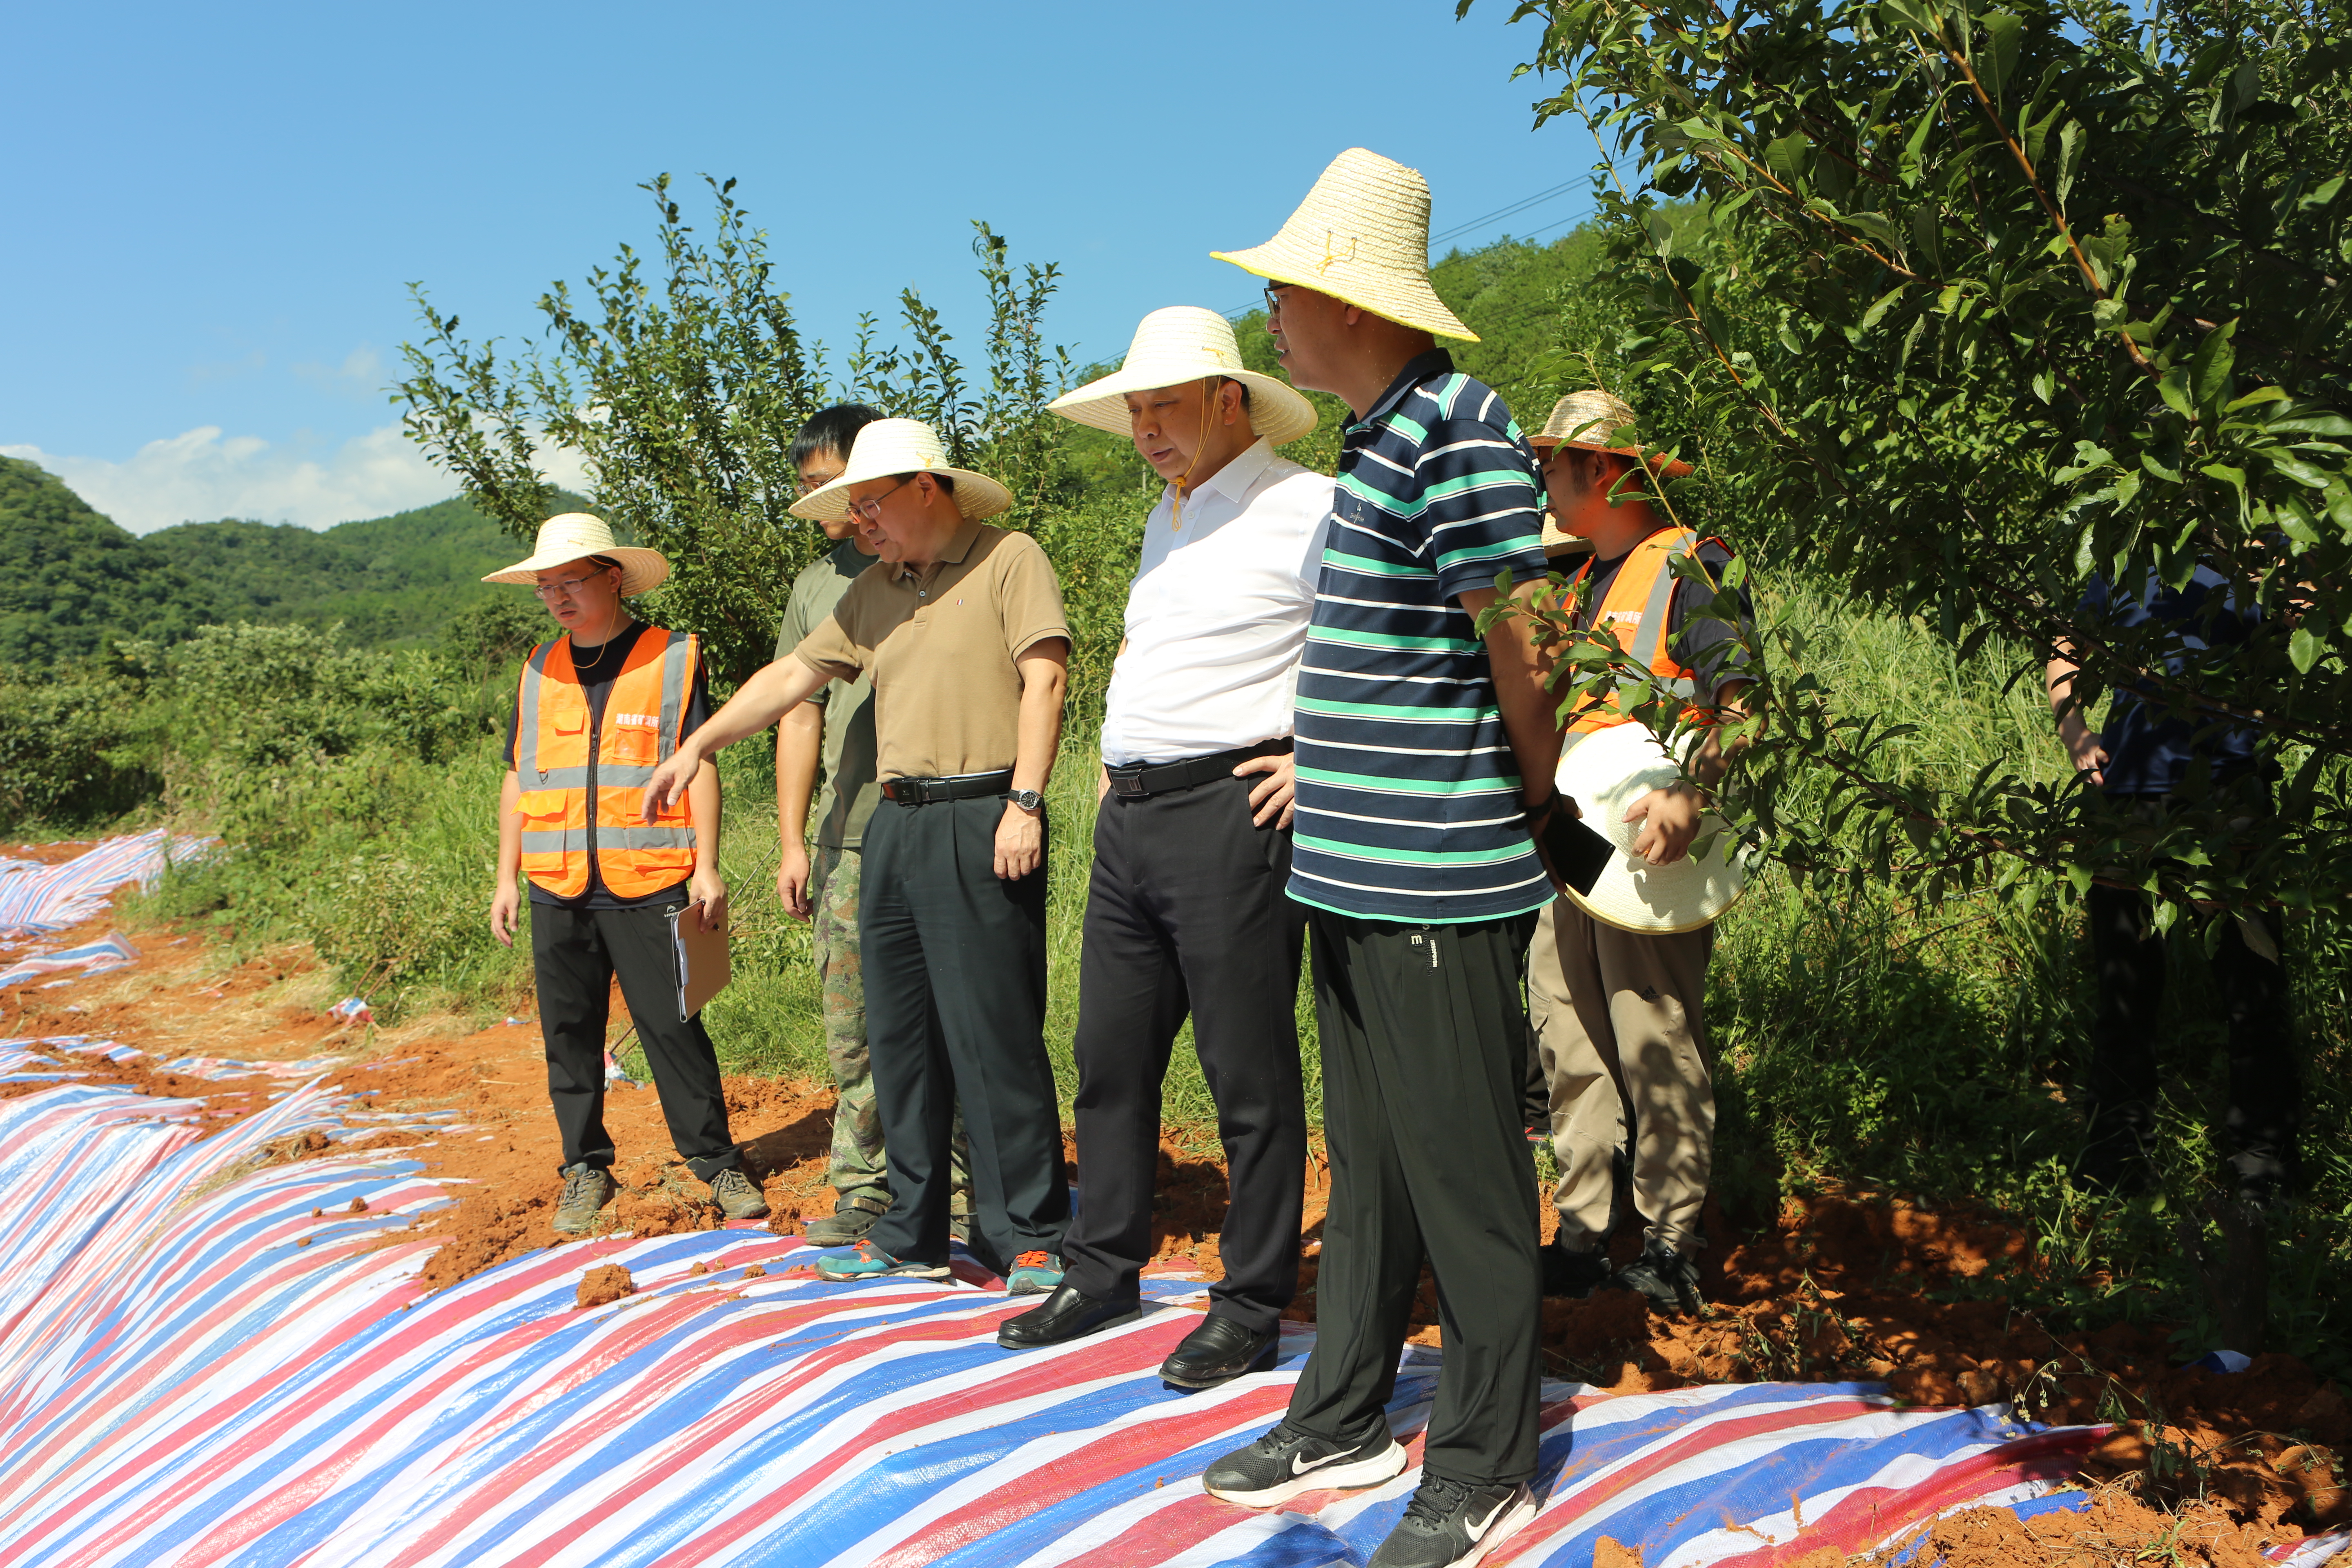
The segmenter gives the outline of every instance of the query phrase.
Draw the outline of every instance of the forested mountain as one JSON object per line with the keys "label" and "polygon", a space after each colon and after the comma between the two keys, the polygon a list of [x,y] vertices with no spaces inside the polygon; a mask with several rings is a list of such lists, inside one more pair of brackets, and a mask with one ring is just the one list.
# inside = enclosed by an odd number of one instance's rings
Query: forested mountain
{"label": "forested mountain", "polygon": [[185,637],[205,618],[174,565],[90,507],[58,479],[28,461],[0,458],[0,664],[16,668],[94,656],[122,637]]}
{"label": "forested mountain", "polygon": [[[464,499],[321,531],[236,520],[182,524],[137,538],[96,510],[59,479],[29,462],[0,457],[0,547],[8,564],[0,573],[0,664],[17,669],[101,656],[125,637],[176,642],[204,625],[237,622],[343,624],[346,643],[368,647],[435,641],[454,615],[500,592],[478,579],[528,552]],[[585,507],[586,501],[567,495],[563,504]]]}
{"label": "forested mountain", "polygon": [[[366,647],[433,640],[451,616],[500,591],[478,579],[529,552],[462,498],[436,505],[320,531],[238,521],[183,524],[159,531],[140,542],[184,576],[192,598],[212,621],[343,623],[346,641]],[[585,508],[585,500],[567,496],[563,504]]]}

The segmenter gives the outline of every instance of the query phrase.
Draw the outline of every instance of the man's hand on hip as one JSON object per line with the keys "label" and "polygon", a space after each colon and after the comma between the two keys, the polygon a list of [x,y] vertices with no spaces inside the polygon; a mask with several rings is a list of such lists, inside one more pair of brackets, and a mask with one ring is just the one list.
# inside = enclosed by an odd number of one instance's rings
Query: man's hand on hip
{"label": "man's hand on hip", "polygon": [[1249,798],[1255,826],[1263,826],[1271,824],[1280,828],[1290,827],[1294,816],[1295,795],[1295,756],[1287,753],[1247,759],[1231,771],[1237,778],[1257,773],[1266,775],[1252,788]]}
{"label": "man's hand on hip", "polygon": [[1041,816],[1026,812],[1008,799],[996,831],[994,842],[994,871],[1002,879],[1015,880],[1039,870],[1043,858],[1043,829]]}

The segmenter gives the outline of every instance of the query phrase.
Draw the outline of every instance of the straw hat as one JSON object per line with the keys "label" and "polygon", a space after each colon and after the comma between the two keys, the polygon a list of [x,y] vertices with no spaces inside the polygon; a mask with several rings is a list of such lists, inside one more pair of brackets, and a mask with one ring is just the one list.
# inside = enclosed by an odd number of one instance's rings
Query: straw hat
{"label": "straw hat", "polygon": [[1309,401],[1282,381],[1244,367],[1231,322],[1215,311],[1197,307],[1169,307],[1150,313],[1139,323],[1120,370],[1071,391],[1048,405],[1049,408],[1077,423],[1124,437],[1130,433],[1132,424],[1123,398],[1128,395],[1219,376],[1241,383],[1251,395],[1250,417],[1255,432],[1276,447],[1297,439],[1313,430],[1319,417]]}
{"label": "straw hat", "polygon": [[1479,341],[1440,300],[1428,281],[1429,188],[1422,174],[1369,151],[1353,147],[1336,157],[1273,239],[1251,249],[1210,254],[1272,281],[1310,288],[1402,324],[1465,342]]}
{"label": "straw hat", "polygon": [[669,563],[660,552],[651,548],[617,546],[610,524],[593,514],[575,512],[551,517],[541,525],[530,558],[481,578],[484,583],[534,584],[536,574],[588,556],[604,556],[619,563],[623,570],[620,595],[631,598],[660,585],[671,573]]}
{"label": "straw hat", "polygon": [[1655,732],[1637,721],[1585,733],[1564,755],[1556,776],[1557,792],[1580,808],[1582,819],[1567,831],[1593,843],[1589,855],[1560,854],[1558,825],[1546,837],[1572,900],[1594,919],[1625,930],[1663,934],[1692,931],[1711,923],[1736,901],[1743,890],[1748,866],[1721,818],[1711,812],[1703,816],[1700,835],[1718,834],[1703,860],[1693,853],[1665,867],[1653,866],[1632,849],[1645,824],[1622,820],[1629,806],[1650,791],[1674,784],[1681,775]]}
{"label": "straw hat", "polygon": [[1559,397],[1540,432],[1529,437],[1529,445],[1543,451],[1563,445],[1642,458],[1667,478],[1685,477],[1693,471],[1691,464],[1680,459],[1669,459],[1636,446],[1613,446],[1606,443],[1618,431],[1633,429],[1637,420],[1633,407],[1622,399],[1603,390],[1587,389]]}
{"label": "straw hat", "polygon": [[857,432],[845,470],[834,480],[797,500],[790,509],[793,516],[818,521],[837,520],[849,512],[848,488],[873,479],[922,472],[950,476],[954,481],[954,502],[965,519],[985,518],[1003,512],[1012,505],[1012,495],[1003,484],[983,475],[949,465],[942,442],[929,426],[912,419],[887,418],[869,423]]}

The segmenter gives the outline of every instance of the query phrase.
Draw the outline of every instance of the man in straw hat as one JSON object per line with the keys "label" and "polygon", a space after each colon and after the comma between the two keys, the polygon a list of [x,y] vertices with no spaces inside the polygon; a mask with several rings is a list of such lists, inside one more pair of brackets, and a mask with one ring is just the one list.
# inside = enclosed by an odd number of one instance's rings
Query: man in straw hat
{"label": "man in straw hat", "polygon": [[1454,369],[1434,337],[1475,340],[1432,290],[1427,275],[1428,188],[1419,173],[1358,148],[1338,157],[1271,242],[1221,257],[1268,279],[1269,326],[1293,384],[1338,395],[1352,410],[1297,689],[1296,836],[1291,895],[1309,907],[1333,1191],[1318,1278],[1318,1342],[1280,1425],[1205,1472],[1212,1495],[1270,1508],[1308,1489],[1375,1486],[1407,1465],[1384,1417],[1424,1256],[1437,1279],[1446,1355],[1427,1433],[1424,1479],[1403,1519],[1371,1560],[1381,1565],[1454,1563],[1480,1556],[1534,1514],[1539,1321],[1537,1197],[1521,1119],[1528,1046],[1521,973],[1533,919],[1554,891],[1530,830],[1549,811],[1559,741],[1528,620],[1503,615],[1482,633],[1476,616],[1496,602],[1498,575],[1530,599],[1545,578],[1535,458],[1499,396]]}
{"label": "man in straw hat", "polygon": [[677,1149],[730,1219],[761,1218],[770,1212],[731,1140],[715,1049],[698,1017],[677,1019],[678,983],[669,917],[692,903],[706,931],[724,924],[727,892],[718,873],[720,793],[715,768],[692,769],[685,794],[646,826],[636,821],[642,788],[658,763],[674,756],[709,715],[706,676],[694,636],[641,626],[623,603],[660,584],[670,568],[656,550],[618,546],[604,520],[570,512],[542,523],[532,556],[482,580],[531,585],[564,632],[525,660],[509,733],[500,804],[497,887],[489,911],[493,934],[511,947],[521,910],[518,877],[529,879],[536,989],[553,1106],[562,1140],[562,1188],[552,1224],[560,1233],[586,1233],[614,1193],[614,1145],[602,1121],[610,988],[617,977]]}
{"label": "man in straw hat", "polygon": [[1211,310],[1175,306],[1144,317],[1121,368],[1050,405],[1073,421],[1127,435],[1168,487],[1149,518],[1108,696],[1076,1039],[1077,1153],[1085,1198],[1066,1240],[1064,1283],[1042,1306],[1002,1326],[1000,1345],[1050,1346],[1139,1316],[1139,1270],[1149,1258],[1163,1080],[1175,1037],[1189,1012],[1227,1159],[1231,1200],[1218,1244],[1224,1270],[1205,1319],[1167,1358],[1161,1375],[1178,1386],[1208,1387],[1268,1363],[1297,1283],[1306,1124],[1294,1010],[1304,932],[1300,909],[1289,900],[1292,708],[1333,482],[1275,454],[1274,447],[1308,434],[1318,418],[1307,400],[1278,380],[1244,368],[1230,322]]}
{"label": "man in straw hat", "polygon": [[882,418],[858,430],[845,470],[793,504],[793,514],[813,520],[851,513],[879,557],[793,653],[761,668],[656,773],[645,791],[647,816],[667,808],[710,752],[765,728],[830,680],[866,673],[873,681],[882,798],[864,837],[860,914],[869,1054],[894,1198],[856,1245],[820,1253],[816,1271],[826,1279],[947,1275],[950,1240],[950,1137],[956,1100],[964,1107],[977,1210],[971,1251],[1018,1293],[1047,1294],[1058,1282],[1068,1199],[1054,1078],[1042,1037],[1045,994],[1045,787],[1060,731],[1069,637],[1053,570],[1032,539],[981,521],[1012,504],[997,480],[950,465],[936,433],[918,421]]}
{"label": "man in straw hat", "polygon": [[[1715,1105],[1703,1005],[1713,921],[1675,931],[1623,929],[1563,895],[1542,911],[1529,953],[1529,1006],[1549,1094],[1559,1228],[1544,1258],[1546,1293],[1582,1298],[1601,1284],[1638,1290],[1663,1310],[1696,1310],[1699,1279],[1691,1255],[1704,1243],[1699,1219],[1709,1179]],[[1745,591],[1737,620],[1710,613],[1729,551],[1654,510],[1651,474],[1681,478],[1691,467],[1631,445],[1634,411],[1610,393],[1588,389],[1561,397],[1537,437],[1551,513],[1561,530],[1592,546],[1572,581],[1580,598],[1578,625],[1607,626],[1633,659],[1657,679],[1731,718],[1745,686]],[[1661,868],[1683,860],[1699,830],[1704,797],[1679,782],[1642,795],[1625,809],[1624,821],[1643,823],[1633,851]],[[1626,1198],[1649,1221],[1643,1255],[1612,1276],[1606,1249]],[[1633,719],[1613,703],[1585,697],[1571,712],[1564,745]],[[1695,753],[1689,772],[1711,784],[1727,765],[1724,751],[1710,732]],[[1695,557],[1705,576],[1673,574],[1675,557]]]}
{"label": "man in straw hat", "polygon": [[[808,1238],[824,1247],[856,1242],[889,1206],[891,1194],[867,1047],[857,919],[864,832],[880,801],[871,680],[862,674],[854,680],[833,680],[787,713],[776,728],[780,897],[787,914],[813,923],[813,953],[819,975],[826,1055],[836,1092],[827,1182],[836,1194],[835,1212],[806,1226]],[[788,594],[773,657],[782,659],[831,616],[850,585],[877,558],[857,535],[854,516],[845,510],[819,523],[831,547],[798,574]],[[796,432],[789,456],[804,493],[830,485],[845,469],[856,433],[885,416],[865,404],[844,404],[820,410]],[[960,1125],[952,1162],[951,1225],[960,1237],[968,1237],[971,1184]],[[813,796],[818,841],[813,858],[806,840]]]}

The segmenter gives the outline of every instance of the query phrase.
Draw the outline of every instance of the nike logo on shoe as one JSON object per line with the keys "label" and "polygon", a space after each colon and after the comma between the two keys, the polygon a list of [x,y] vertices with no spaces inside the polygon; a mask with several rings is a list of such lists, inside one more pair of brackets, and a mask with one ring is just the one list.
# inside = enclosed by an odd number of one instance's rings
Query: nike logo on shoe
{"label": "nike logo on shoe", "polygon": [[1294,1476],[1305,1474],[1311,1470],[1353,1455],[1360,1451],[1360,1447],[1336,1452],[1310,1461],[1306,1459],[1302,1454],[1294,1454],[1292,1461],[1292,1472]]}
{"label": "nike logo on shoe", "polygon": [[1501,1514],[1513,1500],[1513,1494],[1507,1494],[1498,1501],[1485,1521],[1475,1524],[1465,1519],[1464,1526],[1471,1545],[1478,1544]]}

